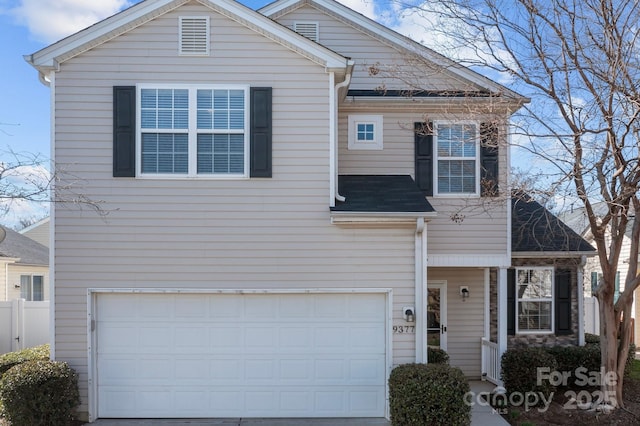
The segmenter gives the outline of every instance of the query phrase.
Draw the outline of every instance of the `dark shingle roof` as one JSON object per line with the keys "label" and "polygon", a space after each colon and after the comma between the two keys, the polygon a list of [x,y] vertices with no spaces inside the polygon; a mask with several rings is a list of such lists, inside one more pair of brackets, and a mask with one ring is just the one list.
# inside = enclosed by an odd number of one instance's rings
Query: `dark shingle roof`
{"label": "dark shingle roof", "polygon": [[543,206],[524,193],[511,198],[512,212],[512,252],[595,252],[594,248],[571,228],[559,219]]}
{"label": "dark shingle roof", "polygon": [[47,247],[13,230],[3,227],[3,230],[7,233],[4,239],[0,244],[0,257],[20,258],[16,263],[32,265],[43,265],[45,266],[49,264],[49,251]]}
{"label": "dark shingle roof", "polygon": [[335,207],[330,208],[333,212],[410,213],[435,213],[434,209],[411,177],[407,175],[340,175],[339,180],[339,193],[346,198],[346,202],[337,202]]}

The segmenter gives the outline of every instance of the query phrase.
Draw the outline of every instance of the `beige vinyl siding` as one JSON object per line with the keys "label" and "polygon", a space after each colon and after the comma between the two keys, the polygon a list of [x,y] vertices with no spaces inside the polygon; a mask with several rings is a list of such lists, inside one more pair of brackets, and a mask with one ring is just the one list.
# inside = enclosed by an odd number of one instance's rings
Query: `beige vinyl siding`
{"label": "beige vinyl siding", "polygon": [[[450,357],[450,365],[461,368],[465,376],[476,379],[481,377],[481,340],[484,334],[484,269],[476,268],[428,268],[427,273],[428,281],[446,281],[447,285],[447,351]],[[459,293],[459,288],[462,285],[469,286],[470,297],[463,302]]]}
{"label": "beige vinyl siding", "polygon": [[9,264],[8,269],[8,300],[12,300],[20,298],[21,294],[21,288],[14,287],[21,284],[21,275],[29,275],[31,276],[36,275],[43,276],[44,300],[49,300],[49,268],[45,266],[33,266],[25,265]]}
{"label": "beige vinyl siding", "polygon": [[[439,216],[428,223],[428,254],[505,254],[507,249],[507,207],[504,196],[492,199],[484,197],[456,198],[439,196],[428,198]],[[393,174],[415,176],[414,141],[414,122],[424,121],[424,115],[413,112],[396,112],[382,109],[380,113],[383,117],[383,150],[348,150],[347,121],[349,114],[360,114],[354,110],[339,113],[339,174]],[[506,186],[506,172],[507,168],[506,145],[503,140],[499,161],[499,168],[501,175],[500,187],[503,191]],[[426,110],[426,116],[431,120],[450,120],[461,119],[461,115],[456,114],[446,115],[432,111]],[[459,224],[451,220],[451,216],[457,213],[464,215],[464,220]],[[481,122],[483,117],[478,115],[477,121]]]}
{"label": "beige vinyl siding", "polygon": [[[408,53],[393,46],[374,33],[369,33],[360,28],[348,24],[311,5],[305,5],[281,16],[277,17],[276,21],[293,30],[295,21],[309,21],[318,22],[319,28],[319,43],[355,61],[353,76],[349,89],[360,90],[366,89],[371,90],[381,87],[388,89],[404,89],[415,88],[419,80],[421,88],[429,90],[462,89],[464,83],[452,80],[453,76],[445,70],[440,68],[427,67],[425,63],[421,61],[416,62]],[[376,75],[372,75],[369,70],[373,66],[381,71]]]}
{"label": "beige vinyl siding", "polygon": [[[87,288],[255,289],[393,288],[393,321],[401,321],[401,307],[412,303],[415,283],[414,227],[399,229],[352,229],[329,224],[329,75],[321,67],[241,26],[216,14],[211,14],[211,57],[178,57],[177,36],[178,16],[206,13],[207,9],[192,3],[62,64],[55,81],[55,151],[57,164],[80,183],[73,189],[101,203],[100,207],[109,214],[102,218],[90,209],[69,205],[55,206],[56,357],[69,362],[80,374],[81,411],[87,411]],[[273,87],[273,178],[228,180],[204,179],[137,179],[112,177],[112,86],[146,83],[231,83]],[[394,347],[394,364],[415,360],[414,345],[403,336]]]}
{"label": "beige vinyl siding", "polygon": [[50,222],[48,218],[44,220],[40,224],[25,232],[21,231],[22,234],[43,245],[46,247],[49,247],[50,241]]}

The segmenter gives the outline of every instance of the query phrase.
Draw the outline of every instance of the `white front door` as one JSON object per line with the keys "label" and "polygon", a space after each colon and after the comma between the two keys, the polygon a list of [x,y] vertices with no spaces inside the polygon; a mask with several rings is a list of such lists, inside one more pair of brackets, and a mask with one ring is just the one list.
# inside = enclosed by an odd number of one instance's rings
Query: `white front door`
{"label": "white front door", "polygon": [[387,295],[381,293],[293,294],[153,294],[106,293],[97,295],[96,312],[96,355],[98,417],[134,418],[243,417],[384,417],[386,408],[387,352]]}
{"label": "white front door", "polygon": [[428,285],[427,316],[427,345],[431,347],[447,350],[447,314],[446,283],[442,282],[433,283],[429,282]]}

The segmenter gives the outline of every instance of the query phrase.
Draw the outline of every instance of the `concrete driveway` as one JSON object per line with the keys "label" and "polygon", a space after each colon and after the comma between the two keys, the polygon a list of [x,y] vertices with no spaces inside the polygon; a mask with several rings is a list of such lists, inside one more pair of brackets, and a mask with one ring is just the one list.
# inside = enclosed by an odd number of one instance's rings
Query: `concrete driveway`
{"label": "concrete driveway", "polygon": [[148,425],[171,426],[181,426],[185,425],[194,426],[390,426],[390,422],[383,418],[327,418],[319,419],[315,418],[285,419],[245,419],[231,418],[229,419],[120,419],[100,419],[90,424],[92,426],[107,426]]}

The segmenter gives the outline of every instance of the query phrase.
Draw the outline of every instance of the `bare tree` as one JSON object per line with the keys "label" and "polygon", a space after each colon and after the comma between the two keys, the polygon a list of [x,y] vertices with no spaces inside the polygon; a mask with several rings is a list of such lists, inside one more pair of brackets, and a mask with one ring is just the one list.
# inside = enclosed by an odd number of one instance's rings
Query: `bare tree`
{"label": "bare tree", "polygon": [[6,215],[17,203],[28,202],[45,205],[52,203],[73,205],[79,208],[88,208],[103,216],[107,215],[108,211],[103,209],[99,200],[93,200],[82,193],[83,182],[60,167],[53,166],[54,172],[49,171],[50,161],[40,155],[26,152],[17,152],[10,149],[0,151],[2,159],[0,163],[0,217]]}
{"label": "bare tree", "polygon": [[[532,102],[524,107],[514,118],[516,137],[521,147],[545,160],[546,164],[537,186],[552,187],[555,193],[580,202],[584,207],[598,252],[599,261],[603,274],[595,292],[600,308],[602,365],[606,372],[616,372],[617,382],[603,381],[602,386],[606,403],[616,407],[623,406],[622,389],[624,368],[631,339],[631,310],[634,292],[640,283],[638,272],[640,191],[640,91],[637,84],[640,79],[640,4],[635,0],[439,0],[415,4],[397,3],[404,12],[420,14],[431,23],[430,34],[442,42],[438,49],[450,52],[463,52],[465,64],[491,73],[511,88],[531,98]],[[631,254],[624,292],[614,301],[615,279],[624,236],[631,229]],[[604,215],[597,214],[593,205],[604,202],[608,206]]]}

